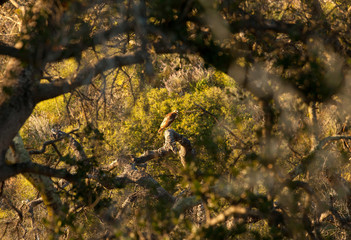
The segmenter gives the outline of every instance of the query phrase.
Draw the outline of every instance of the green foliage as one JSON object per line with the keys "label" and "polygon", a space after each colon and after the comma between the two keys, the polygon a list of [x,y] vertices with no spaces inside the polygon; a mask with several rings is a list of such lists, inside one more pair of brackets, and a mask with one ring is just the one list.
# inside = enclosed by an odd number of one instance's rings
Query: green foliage
{"label": "green foliage", "polygon": [[[198,198],[205,197],[207,189],[217,182],[217,178],[224,172],[233,173],[235,168],[227,168],[241,157],[238,152],[231,148],[237,141],[233,134],[246,142],[255,142],[252,131],[262,126],[252,118],[261,115],[252,108],[254,101],[252,97],[238,88],[232,78],[223,73],[209,69],[204,69],[203,63],[195,58],[181,59],[161,56],[159,60],[159,71],[154,84],[158,82],[159,87],[149,85],[139,88],[138,67],[125,69],[122,73],[113,72],[104,79],[96,79],[95,88],[88,87],[81,89],[77,95],[65,96],[39,104],[28,122],[21,131],[25,138],[26,143],[35,142],[31,147],[40,148],[40,144],[52,138],[50,131],[52,125],[59,123],[63,131],[67,132],[73,127],[69,124],[84,123],[75,137],[82,145],[88,157],[87,162],[78,162],[66,141],[55,143],[61,154],[58,160],[54,149],[49,147],[45,154],[34,157],[34,161],[46,163],[65,168],[72,168],[82,177],[100,164],[108,163],[119,155],[140,155],[145,151],[160,148],[164,142],[163,135],[157,133],[160,124],[167,113],[177,109],[180,113],[171,128],[188,138],[196,152],[195,161],[189,165],[189,170],[184,170],[177,156],[170,156],[164,159],[148,163],[147,171],[169,192],[176,194],[189,187]],[[150,199],[143,199],[139,204],[149,204],[145,211],[136,210],[135,223],[141,224],[145,228],[151,228],[156,235],[168,234],[166,230],[172,226],[175,221],[187,228],[191,229],[189,219],[180,220],[172,218],[172,214],[164,207],[164,203],[158,203]],[[69,203],[75,203],[79,205],[91,205],[96,201],[95,211],[104,211],[114,201],[121,201],[121,193],[110,197],[106,196],[98,201],[98,196],[105,196],[105,191],[98,183],[90,182],[72,186],[69,192],[60,191],[61,196]],[[61,222],[60,229],[64,226],[70,226],[78,238],[83,238],[94,232],[100,225],[91,214],[87,222],[81,214]],[[96,88],[104,89],[105,84],[114,84],[119,87],[106,98],[106,108],[95,111],[101,95]],[[229,233],[220,228],[211,228],[203,235],[208,237],[215,236],[221,233],[225,236],[242,233],[239,229]],[[215,196],[211,195],[213,202],[212,210],[217,211],[225,206],[217,203]],[[152,216],[151,225],[142,221],[143,216]],[[66,65],[70,68],[72,64],[68,61],[56,67],[64,69]],[[86,104],[84,95],[96,96]],[[89,234],[82,231],[82,225],[89,229]],[[222,127],[227,127],[233,131],[231,134]],[[136,224],[130,223],[128,227],[135,228]],[[69,114],[75,118],[68,121]],[[169,63],[168,67],[164,67],[164,62]],[[169,82],[162,82],[166,77]],[[182,235],[181,231],[173,234]],[[194,179],[188,183],[189,178]],[[132,190],[127,187],[127,192]]]}
{"label": "green foliage", "polygon": [[[20,132],[28,150],[41,149],[44,142],[55,139],[49,129],[59,124],[62,131],[70,133],[80,145],[74,149],[72,139],[59,139],[53,144],[49,144],[43,154],[31,156],[32,161],[53,168],[66,170],[84,180],[71,183],[52,177],[52,184],[63,204],[62,217],[42,223],[47,211],[40,206],[28,218],[25,203],[40,196],[25,179],[19,178],[9,179],[0,194],[12,202],[0,201],[0,228],[21,216],[16,209],[22,209],[27,215],[5,235],[12,237],[12,233],[21,228],[25,233],[22,238],[45,238],[52,233],[74,239],[106,238],[131,239],[305,239],[342,239],[349,238],[351,188],[349,183],[351,176],[349,128],[350,99],[348,77],[350,62],[349,30],[350,4],[346,1],[255,1],[251,0],[229,1],[183,1],[157,0],[152,1],[116,1],[110,2],[54,1],[53,9],[48,8],[53,1],[30,2],[24,14],[8,6],[10,15],[1,19],[11,19],[12,15],[23,19],[22,30],[10,32],[19,38],[22,48],[19,54],[25,53],[21,75],[31,67],[35,68],[27,84],[34,89],[41,83],[74,87],[77,74],[87,81],[94,75],[91,83],[60,97],[39,103]],[[190,140],[196,155],[183,167],[177,153],[136,166],[128,160],[149,150],[156,150],[164,144],[164,135],[156,133],[165,115],[175,109],[179,111],[178,117],[170,127]],[[97,176],[107,181],[126,179],[111,190],[103,187]],[[146,177],[134,181],[123,165],[144,173]],[[148,177],[163,188],[142,185],[144,179]],[[16,87],[4,85],[1,91],[12,96]],[[83,161],[79,161],[75,150],[83,150],[87,156]],[[183,200],[190,205],[180,211],[174,207]],[[175,200],[159,197],[166,190]],[[118,165],[108,173],[103,171],[111,163]],[[1,31],[8,34],[8,21]],[[2,52],[7,51],[7,44],[3,44]],[[142,64],[129,67],[134,61]],[[155,67],[152,75],[150,63]],[[334,135],[338,138],[325,139]]]}

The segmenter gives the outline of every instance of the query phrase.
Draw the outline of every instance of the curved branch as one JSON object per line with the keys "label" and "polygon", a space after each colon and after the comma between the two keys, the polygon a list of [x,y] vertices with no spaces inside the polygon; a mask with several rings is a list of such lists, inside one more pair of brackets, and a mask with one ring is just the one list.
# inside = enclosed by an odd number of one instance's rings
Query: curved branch
{"label": "curved branch", "polygon": [[319,142],[311,152],[301,160],[301,163],[292,170],[289,173],[290,178],[293,179],[300,174],[304,173],[307,169],[307,165],[309,164],[316,153],[318,151],[322,149],[330,142],[332,141],[343,140],[351,140],[351,136],[348,136],[339,135],[335,136],[331,136],[324,138],[321,140]]}
{"label": "curved branch", "polygon": [[344,140],[351,140],[351,136],[337,135],[335,136],[331,136],[324,138],[321,140],[320,140],[319,144],[315,147],[315,151],[317,150],[321,150],[327,143],[331,141]]}
{"label": "curved branch", "polygon": [[185,212],[185,210],[189,209],[199,204],[201,204],[201,200],[195,196],[189,196],[191,197],[186,197],[179,200],[173,205],[172,210],[176,217],[178,218],[180,215],[181,214]]}
{"label": "curved branch", "polygon": [[[28,172],[43,175],[45,176],[61,178],[71,182],[78,182],[85,178],[93,179],[98,182],[103,186],[108,189],[122,188],[127,184],[133,183],[151,191],[158,199],[171,204],[175,201],[174,197],[170,194],[153,178],[145,172],[138,170],[128,163],[127,159],[118,159],[109,165],[96,169],[91,173],[84,177],[76,174],[72,174],[68,171],[64,169],[54,169],[30,162],[11,165],[14,170],[12,171],[19,173]],[[43,148],[54,141],[63,139],[64,138],[69,138],[79,161],[86,159],[83,147],[71,136],[69,134],[59,130],[56,130],[54,134],[60,138],[54,140],[45,142]],[[124,172],[118,176],[114,176],[108,173],[118,165],[124,167]],[[176,134],[178,138],[182,135]]]}
{"label": "curved branch", "polygon": [[70,92],[75,89],[81,86],[90,84],[93,78],[99,74],[107,70],[114,68],[141,63],[144,61],[141,52],[137,52],[132,55],[120,56],[116,56],[109,58],[104,58],[97,62],[94,66],[90,66],[83,69],[79,72],[70,78],[50,83],[43,83],[38,85],[33,91],[34,101],[37,103],[44,100],[56,97],[63,94]]}

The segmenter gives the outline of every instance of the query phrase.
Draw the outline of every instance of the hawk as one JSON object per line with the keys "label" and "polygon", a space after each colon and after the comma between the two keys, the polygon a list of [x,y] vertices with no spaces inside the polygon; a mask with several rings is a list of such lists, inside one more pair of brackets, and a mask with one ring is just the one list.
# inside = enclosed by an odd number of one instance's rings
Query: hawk
{"label": "hawk", "polygon": [[171,112],[166,115],[162,122],[158,131],[158,133],[160,133],[166,129],[177,117],[178,115],[178,110],[175,110]]}

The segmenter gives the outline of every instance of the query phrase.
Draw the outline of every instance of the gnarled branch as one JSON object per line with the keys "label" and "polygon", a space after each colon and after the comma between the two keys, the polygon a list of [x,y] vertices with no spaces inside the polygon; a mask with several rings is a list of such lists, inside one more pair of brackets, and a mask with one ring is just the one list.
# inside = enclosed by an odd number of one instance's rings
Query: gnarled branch
{"label": "gnarled branch", "polygon": [[191,143],[187,138],[180,134],[176,132],[172,129],[169,129],[164,132],[165,141],[164,145],[160,148],[156,150],[150,150],[145,152],[145,153],[138,157],[133,157],[134,162],[138,165],[154,159],[157,159],[162,158],[167,155],[171,153],[177,154],[178,149],[176,143],[179,143],[180,147],[179,154],[181,162],[184,167],[186,166],[186,160],[191,157],[194,156],[194,151],[191,145]]}

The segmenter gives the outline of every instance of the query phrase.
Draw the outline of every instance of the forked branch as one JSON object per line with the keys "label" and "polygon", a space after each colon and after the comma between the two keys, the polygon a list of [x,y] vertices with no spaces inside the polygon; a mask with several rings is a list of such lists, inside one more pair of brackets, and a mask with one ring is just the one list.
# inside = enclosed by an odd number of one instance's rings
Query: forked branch
{"label": "forked branch", "polygon": [[[192,147],[191,143],[187,138],[180,134],[176,132],[173,129],[169,129],[164,132],[165,141],[164,145],[160,148],[155,150],[149,150],[145,152],[145,153],[138,157],[133,157],[133,161],[138,165],[154,159],[157,159],[162,158],[171,153],[176,154],[178,152],[181,162],[184,167],[186,166],[187,159],[192,158],[190,157],[194,156],[194,151]],[[178,150],[177,143],[179,144],[180,148],[179,153]]]}

